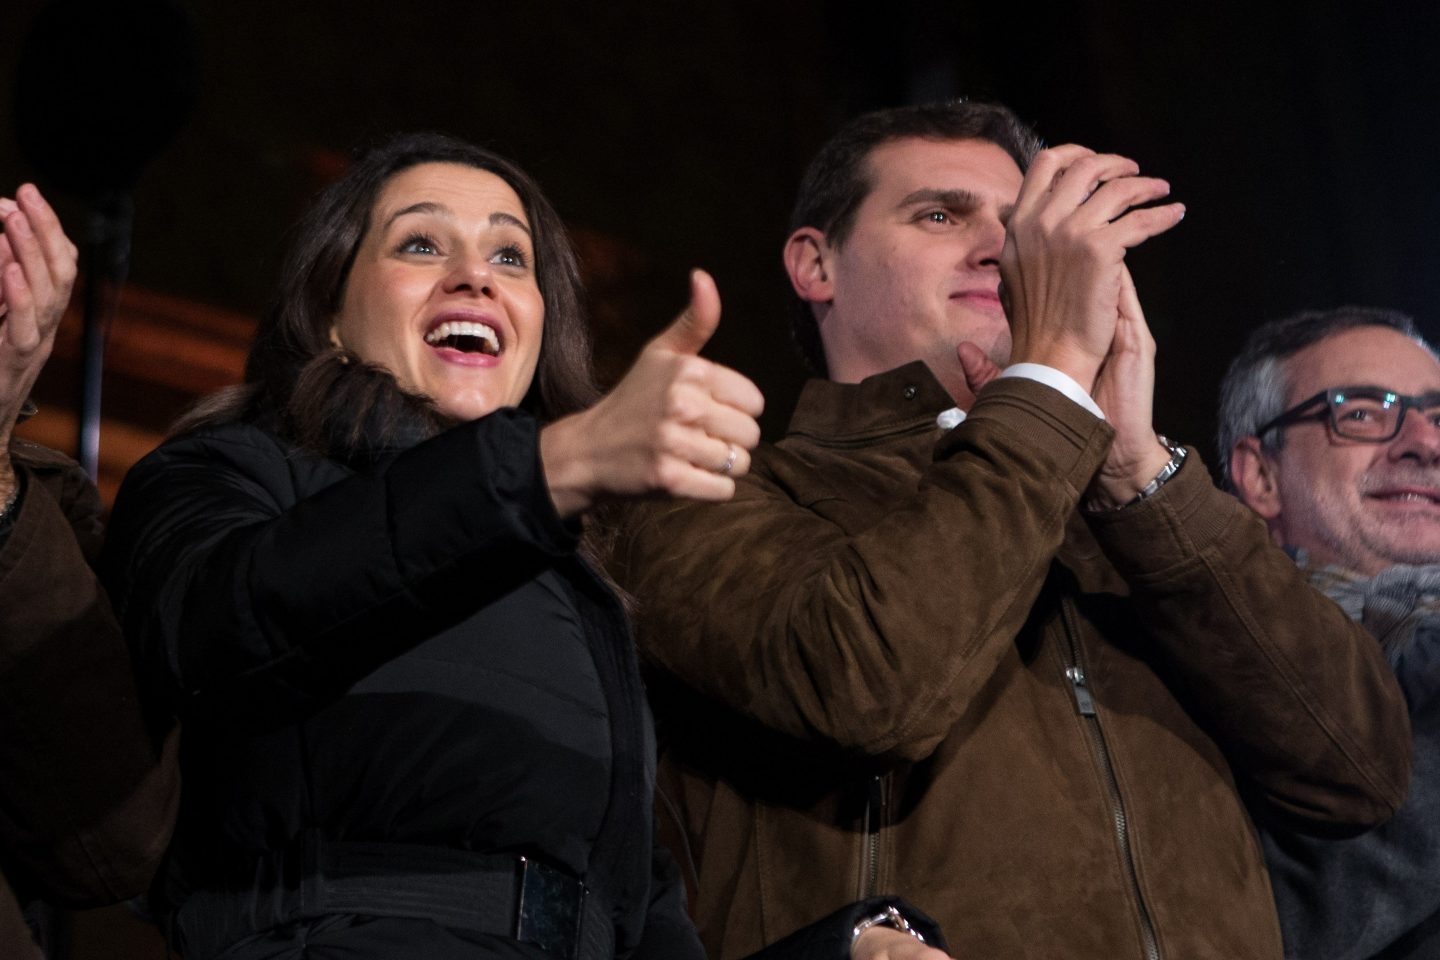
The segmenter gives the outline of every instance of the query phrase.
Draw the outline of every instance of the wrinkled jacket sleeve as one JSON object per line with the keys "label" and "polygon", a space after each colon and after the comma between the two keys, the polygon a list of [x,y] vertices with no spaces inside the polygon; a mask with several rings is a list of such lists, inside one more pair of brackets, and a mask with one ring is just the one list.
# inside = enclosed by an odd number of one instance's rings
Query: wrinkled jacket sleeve
{"label": "wrinkled jacket sleeve", "polygon": [[[617,555],[620,581],[640,599],[640,644],[648,660],[714,700],[786,735],[914,761],[928,755],[975,702],[1029,615],[1070,518],[1109,446],[1110,428],[1045,386],[1007,378],[989,383],[963,423],[941,441],[915,489],[859,533],[848,535],[782,481],[799,468],[773,449],[728,505],[652,507],[628,535]],[[1404,707],[1373,648],[1335,606],[1311,590],[1237,503],[1215,490],[1196,462],[1146,503],[1096,522],[1101,541],[1135,590],[1136,607],[1181,674],[1213,692],[1240,678],[1243,688],[1225,690],[1204,722],[1244,772],[1255,777],[1273,800],[1310,818],[1372,823],[1400,801],[1406,778]]]}
{"label": "wrinkled jacket sleeve", "polygon": [[1187,463],[1159,495],[1125,509],[1087,517],[1101,547],[1131,587],[1133,607],[1159,655],[1174,674],[1181,697],[1239,771],[1247,775],[1277,812],[1304,823],[1370,825],[1390,817],[1405,799],[1410,777],[1410,727],[1404,699],[1377,643],[1330,600],[1311,587],[1303,573],[1271,540],[1263,523],[1249,509],[1215,487],[1193,450]]}
{"label": "wrinkled jacket sleeve", "polygon": [[87,561],[100,542],[100,499],[77,466],[47,453],[32,461],[15,459],[25,489],[14,526],[0,549],[0,855],[21,893],[76,905],[114,901],[143,892],[166,846],[179,785],[172,751],[159,748],[144,728],[126,650],[106,599]]}
{"label": "wrinkled jacket sleeve", "polygon": [[918,759],[930,754],[983,688],[1028,616],[1083,491],[1108,450],[1111,428],[1050,388],[1011,378],[990,383],[964,423],[946,435],[915,490],[866,529],[852,536],[785,487],[783,475],[806,465],[776,463],[787,454],[772,447],[727,504],[658,504],[635,519],[617,549],[617,577],[640,599],[638,635],[644,656],[700,692],[784,734],[872,754]]}
{"label": "wrinkled jacket sleeve", "polygon": [[1414,769],[1410,794],[1394,818],[1377,828],[1353,837],[1316,837],[1265,824],[1261,832],[1288,957],[1303,958],[1322,956],[1336,960],[1363,960],[1382,955],[1429,957],[1440,943],[1440,880],[1434,867],[1440,860],[1440,699],[1435,688],[1440,679],[1440,631],[1421,631],[1408,655],[1393,663],[1409,700],[1414,734]]}
{"label": "wrinkled jacket sleeve", "polygon": [[291,459],[305,457],[256,427],[234,427],[183,437],[163,447],[132,470],[117,501],[105,566],[126,634],[135,647],[148,685],[183,716],[200,715],[234,726],[264,726],[288,721],[321,707],[381,664],[527,579],[576,547],[575,533],[556,516],[539,464],[536,421],[519,411],[503,410],[415,446],[362,473],[342,475],[320,492],[295,502]]}
{"label": "wrinkled jacket sleeve", "polygon": [[[1440,940],[1440,885],[1436,882],[1435,865],[1440,853],[1440,738],[1430,735],[1416,740],[1414,791],[1394,818],[1372,831],[1353,838],[1324,838],[1286,830],[1262,833],[1288,958],[1323,956],[1344,960],[1363,960],[1380,955],[1401,936],[1421,929],[1431,952]],[[1410,955],[1429,955],[1424,950]]]}

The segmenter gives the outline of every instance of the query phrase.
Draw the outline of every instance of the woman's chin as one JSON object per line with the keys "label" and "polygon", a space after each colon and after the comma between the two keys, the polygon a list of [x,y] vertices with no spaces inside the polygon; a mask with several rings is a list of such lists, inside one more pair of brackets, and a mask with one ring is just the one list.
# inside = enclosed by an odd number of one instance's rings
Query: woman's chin
{"label": "woman's chin", "polygon": [[482,418],[505,406],[514,405],[501,402],[489,397],[477,396],[476,397],[454,398],[436,402],[436,408],[441,416],[454,423],[468,422]]}

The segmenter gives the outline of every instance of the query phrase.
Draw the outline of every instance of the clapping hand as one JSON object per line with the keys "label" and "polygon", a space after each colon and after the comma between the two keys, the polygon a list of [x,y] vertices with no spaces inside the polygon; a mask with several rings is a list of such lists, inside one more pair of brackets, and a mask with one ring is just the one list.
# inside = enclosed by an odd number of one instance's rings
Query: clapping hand
{"label": "clapping hand", "polygon": [[8,454],[9,441],[22,408],[53,347],[55,334],[69,299],[77,268],[77,249],[65,235],[54,212],[33,184],[20,187],[14,199],[0,197],[0,218],[5,232],[0,237],[0,503],[13,494],[16,483]]}
{"label": "clapping hand", "polygon": [[1105,462],[1091,484],[1086,503],[1090,509],[1113,509],[1129,502],[1156,476],[1169,460],[1169,451],[1159,443],[1152,422],[1156,346],[1145,319],[1129,269],[1122,268],[1118,319],[1112,345],[1096,383],[1094,398],[1116,432]]}
{"label": "clapping hand", "polygon": [[1070,144],[1041,152],[1030,166],[1010,218],[1000,264],[1013,340],[1012,362],[1038,362],[1062,370],[1089,392],[1114,340],[1125,253],[1130,248],[1172,228],[1183,217],[1184,207],[1176,202],[1152,207],[1140,206],[1168,195],[1169,185],[1163,180],[1139,176],[1139,166],[1125,157],[1101,154]]}

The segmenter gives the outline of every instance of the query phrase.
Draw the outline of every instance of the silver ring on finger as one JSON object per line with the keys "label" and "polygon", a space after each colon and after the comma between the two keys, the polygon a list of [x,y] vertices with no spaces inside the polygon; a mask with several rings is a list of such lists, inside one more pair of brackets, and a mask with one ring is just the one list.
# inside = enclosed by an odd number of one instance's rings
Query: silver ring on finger
{"label": "silver ring on finger", "polygon": [[727,443],[727,454],[725,460],[716,470],[717,473],[723,475],[730,475],[736,463],[738,455],[738,448],[732,443]]}

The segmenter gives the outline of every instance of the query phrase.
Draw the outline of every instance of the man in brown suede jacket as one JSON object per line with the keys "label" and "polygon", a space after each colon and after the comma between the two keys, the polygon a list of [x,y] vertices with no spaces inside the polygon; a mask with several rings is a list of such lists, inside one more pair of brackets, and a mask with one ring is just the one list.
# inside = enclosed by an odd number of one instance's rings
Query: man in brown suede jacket
{"label": "man in brown suede jacket", "polygon": [[1373,642],[1307,583],[1246,508],[1215,489],[1197,455],[1157,436],[1151,425],[1154,349],[1124,262],[1125,251],[1181,219],[1164,182],[1140,176],[1134,162],[1070,146],[1035,154],[1034,137],[1000,106],[955,104],[879,112],[853,121],[823,148],[803,182],[784,263],[811,320],[799,333],[826,378],[808,382],[783,441],[760,448],[732,503],[716,506],[657,505],[638,518],[616,554],[619,579],[639,597],[640,633],[667,752],[661,782],[700,931],[714,958],[735,958],[857,897],[881,891],[906,897],[940,921],[956,958],[1280,958],[1281,946],[1265,869],[1241,792],[1295,824],[1328,829],[1381,822],[1403,801],[1409,772],[1405,704]]}
{"label": "man in brown suede jacket", "polygon": [[25,186],[12,199],[0,198],[0,459],[0,958],[42,958],[20,904],[38,898],[77,906],[111,902],[143,892],[165,848],[179,791],[172,750],[158,751],[143,726],[126,649],[108,603],[89,566],[100,546],[101,500],[85,474],[69,458],[11,437],[30,390],[48,355],[75,276],[75,250],[35,187]]}

